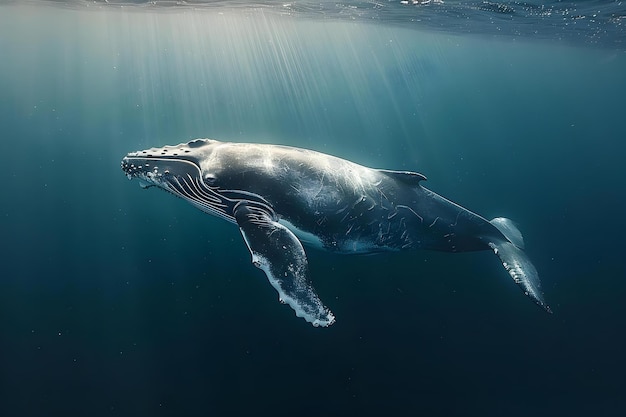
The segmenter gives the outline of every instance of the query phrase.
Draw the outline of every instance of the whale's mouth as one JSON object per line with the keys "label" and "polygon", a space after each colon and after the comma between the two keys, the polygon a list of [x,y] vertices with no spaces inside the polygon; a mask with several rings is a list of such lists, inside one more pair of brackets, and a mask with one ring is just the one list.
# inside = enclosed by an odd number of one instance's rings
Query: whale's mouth
{"label": "whale's mouth", "polygon": [[216,187],[211,187],[203,181],[201,168],[193,157],[174,155],[160,155],[150,151],[138,151],[129,154],[121,160],[121,168],[129,179],[138,179],[141,188],[149,188],[155,186],[171,193],[189,202],[198,208],[205,212],[225,218],[230,221],[234,221],[233,217],[226,214],[225,208],[229,206],[228,199],[221,195]]}
{"label": "whale's mouth", "polygon": [[201,163],[206,160],[207,147],[218,142],[208,139],[197,139],[187,143],[159,148],[155,148],[129,153],[121,160],[121,168],[129,179],[138,179],[141,188],[149,188],[155,186],[187,201],[206,213],[221,217],[234,223],[233,209],[240,201],[263,206],[267,211],[272,211],[271,206],[264,198],[258,195],[244,190],[232,189],[223,189],[216,185],[215,176],[208,174],[203,176],[203,169]]}

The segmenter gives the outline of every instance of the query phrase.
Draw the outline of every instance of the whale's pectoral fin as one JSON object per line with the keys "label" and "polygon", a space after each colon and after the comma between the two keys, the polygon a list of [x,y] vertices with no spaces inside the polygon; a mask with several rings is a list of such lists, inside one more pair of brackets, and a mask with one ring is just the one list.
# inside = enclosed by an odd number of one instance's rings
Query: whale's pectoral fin
{"label": "whale's pectoral fin", "polygon": [[296,315],[317,326],[325,327],[333,324],[335,318],[328,308],[323,304],[309,282],[309,278],[307,258],[301,243],[291,231],[273,219],[271,215],[261,208],[244,204],[240,204],[235,210],[235,218],[252,256],[252,261],[254,265],[264,271],[271,284],[278,292],[280,301],[287,304],[295,310]]}
{"label": "whale's pectoral fin", "polygon": [[522,249],[521,249],[509,241],[492,239],[488,244],[489,246],[500,259],[504,267],[516,283],[524,292],[528,296],[538,305],[551,314],[552,312],[550,308],[546,303],[541,288],[540,280],[537,271]]}

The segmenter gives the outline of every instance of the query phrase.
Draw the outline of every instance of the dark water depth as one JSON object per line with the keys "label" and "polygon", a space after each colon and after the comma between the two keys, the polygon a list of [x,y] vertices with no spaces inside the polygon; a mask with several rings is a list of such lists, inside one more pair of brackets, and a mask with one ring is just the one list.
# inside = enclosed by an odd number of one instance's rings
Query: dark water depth
{"label": "dark water depth", "polygon": [[[2,195],[0,219],[0,415],[179,416],[219,415],[326,416],[619,416],[625,413],[624,378],[626,269],[623,260],[625,225],[624,122],[626,56],[619,49],[568,45],[552,41],[419,31],[387,24],[298,18],[257,11],[179,9],[166,11],[11,6],[0,6],[0,103]],[[455,254],[420,252],[351,257],[308,251],[316,290],[338,318],[329,329],[312,328],[280,302],[262,272],[254,268],[237,228],[155,189],[143,190],[119,170],[120,159],[129,151],[182,142],[198,137],[283,144],[314,149],[375,167],[419,171],[428,177],[427,187],[487,217],[506,216],[515,220],[524,234],[528,254],[539,271],[553,315],[548,315],[523,296],[492,253]]]}

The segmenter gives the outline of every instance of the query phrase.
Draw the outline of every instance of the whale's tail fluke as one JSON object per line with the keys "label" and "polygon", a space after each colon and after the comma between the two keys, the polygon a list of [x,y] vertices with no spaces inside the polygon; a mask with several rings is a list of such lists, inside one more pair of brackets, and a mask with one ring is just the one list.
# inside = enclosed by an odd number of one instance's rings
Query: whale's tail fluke
{"label": "whale's tail fluke", "polygon": [[486,240],[489,246],[500,259],[504,267],[516,283],[524,292],[529,297],[538,305],[549,313],[553,312],[545,302],[539,277],[537,271],[522,249],[524,245],[522,236],[520,232],[510,219],[502,218],[495,218],[489,222],[498,229],[506,239],[495,237],[488,237]]}

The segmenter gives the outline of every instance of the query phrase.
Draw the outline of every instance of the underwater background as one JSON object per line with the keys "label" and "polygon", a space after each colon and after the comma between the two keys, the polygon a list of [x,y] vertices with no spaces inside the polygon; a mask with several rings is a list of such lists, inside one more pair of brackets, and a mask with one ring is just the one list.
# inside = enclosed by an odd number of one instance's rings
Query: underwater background
{"label": "underwater background", "polygon": [[[346,416],[617,416],[626,414],[626,318],[625,215],[626,6],[619,2],[446,2],[146,2],[0,1],[0,119],[2,191],[0,210],[0,416],[78,415],[101,416]],[[299,146],[331,154],[371,167],[416,171],[428,176],[426,187],[488,218],[506,216],[518,223],[554,314],[548,316],[521,293],[492,252],[453,254],[421,251],[352,257],[308,250],[315,288],[338,319],[330,328],[314,328],[283,306],[262,272],[254,267],[238,229],[156,189],[143,190],[120,171],[120,158],[131,151],[200,138]]]}

